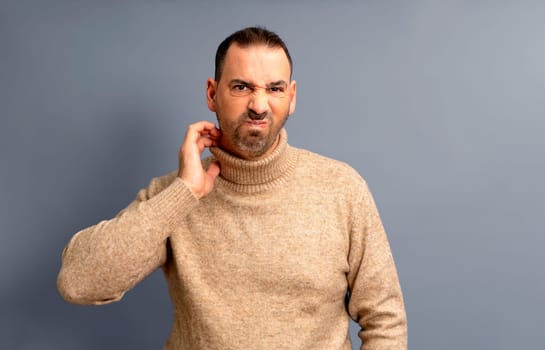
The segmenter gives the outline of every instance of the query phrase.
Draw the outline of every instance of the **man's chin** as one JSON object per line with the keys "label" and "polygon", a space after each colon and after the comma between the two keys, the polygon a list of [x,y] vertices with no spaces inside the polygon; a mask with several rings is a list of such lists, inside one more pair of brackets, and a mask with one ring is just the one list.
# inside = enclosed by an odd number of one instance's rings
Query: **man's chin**
{"label": "man's chin", "polygon": [[262,158],[270,153],[271,149],[275,147],[278,136],[272,137],[271,133],[267,130],[238,128],[234,134],[232,144],[234,149],[230,153],[237,155],[240,158],[248,160],[256,160]]}
{"label": "man's chin", "polygon": [[269,148],[265,140],[258,140],[260,141],[255,140],[249,141],[251,140],[247,140],[242,144],[241,145],[240,144],[241,152],[247,156],[246,158],[258,158],[262,156],[267,152]]}

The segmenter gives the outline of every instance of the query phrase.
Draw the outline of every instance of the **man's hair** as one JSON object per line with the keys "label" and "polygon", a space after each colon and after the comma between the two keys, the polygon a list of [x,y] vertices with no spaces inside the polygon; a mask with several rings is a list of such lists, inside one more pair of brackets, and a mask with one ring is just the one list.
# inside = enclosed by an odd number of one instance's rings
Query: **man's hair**
{"label": "man's hair", "polygon": [[282,48],[288,59],[290,67],[290,77],[293,70],[292,60],[286,45],[283,41],[277,34],[262,27],[248,27],[235,32],[222,41],[218,47],[215,58],[215,80],[219,81],[222,73],[227,52],[230,46],[234,43],[243,48],[256,45],[263,45],[272,48]]}

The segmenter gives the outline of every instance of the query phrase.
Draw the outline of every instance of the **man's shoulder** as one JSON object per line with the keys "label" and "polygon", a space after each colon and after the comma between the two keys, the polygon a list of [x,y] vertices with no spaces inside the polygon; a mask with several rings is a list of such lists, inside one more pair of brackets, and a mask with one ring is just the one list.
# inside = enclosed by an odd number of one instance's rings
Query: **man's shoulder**
{"label": "man's shoulder", "polygon": [[[144,191],[146,192],[146,197],[150,198],[157,194],[169,186],[174,182],[178,175],[178,170],[174,170],[162,175],[151,178],[151,179],[147,187]],[[214,158],[210,156],[205,158],[201,160],[204,169],[207,169],[210,164],[214,161]]]}
{"label": "man's shoulder", "polygon": [[152,178],[149,182],[147,187],[139,191],[138,196],[139,200],[145,200],[149,199],[153,197],[157,194],[162,191],[171,184],[173,183],[177,176],[177,171],[173,171],[166,174]]}
{"label": "man's shoulder", "polygon": [[298,154],[299,171],[311,175],[314,177],[318,176],[331,181],[344,182],[351,183],[355,185],[360,185],[365,183],[365,181],[361,175],[352,166],[345,162],[304,149],[292,147]]}

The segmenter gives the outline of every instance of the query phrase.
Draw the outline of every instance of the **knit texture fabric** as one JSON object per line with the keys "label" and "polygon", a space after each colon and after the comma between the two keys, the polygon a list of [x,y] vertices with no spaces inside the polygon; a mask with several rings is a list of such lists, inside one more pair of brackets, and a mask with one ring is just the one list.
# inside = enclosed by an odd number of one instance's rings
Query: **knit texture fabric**
{"label": "knit texture fabric", "polygon": [[371,195],[363,179],[348,165],[288,145],[286,133],[283,129],[279,145],[269,157],[256,161],[247,161],[234,157],[218,148],[211,148],[212,156],[202,162],[205,166],[218,159],[221,170],[211,193],[198,201],[175,172],[152,180],[147,188],[140,191],[134,201],[114,218],[77,232],[64,250],[62,267],[58,277],[58,289],[67,301],[80,304],[101,304],[120,300],[124,293],[161,266],[167,279],[174,310],[173,328],[164,350],[257,349],[294,349],[351,350],[348,330],[350,317],[361,325],[362,350],[404,350],[407,342],[405,309],[396,271],[387,238]]}

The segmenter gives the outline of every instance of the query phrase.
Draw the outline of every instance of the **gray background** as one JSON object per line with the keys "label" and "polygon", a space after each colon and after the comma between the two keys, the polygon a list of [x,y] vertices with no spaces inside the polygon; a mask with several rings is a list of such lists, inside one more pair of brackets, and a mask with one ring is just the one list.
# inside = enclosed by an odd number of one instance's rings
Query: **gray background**
{"label": "gray background", "polygon": [[150,178],[177,168],[177,151],[189,122],[215,118],[205,107],[205,79],[211,76],[216,45],[228,34],[246,25],[263,24],[283,35],[294,56],[298,93],[298,109],[287,125],[291,143],[350,163],[369,181],[390,238],[406,300],[411,349],[540,349],[545,341],[543,326],[545,281],[544,274],[544,179],[545,5],[542,1],[365,1],[342,2],[310,1],[223,2],[141,1],[22,1],[1,1],[0,12],[0,186],[2,198],[0,202],[0,348],[5,349],[160,349],[169,332],[172,314],[163,277],[159,271],[139,285],[119,303],[100,307],[83,307],[66,304],[57,293],[55,283],[62,248],[75,231],[112,216],[129,203]]}

